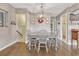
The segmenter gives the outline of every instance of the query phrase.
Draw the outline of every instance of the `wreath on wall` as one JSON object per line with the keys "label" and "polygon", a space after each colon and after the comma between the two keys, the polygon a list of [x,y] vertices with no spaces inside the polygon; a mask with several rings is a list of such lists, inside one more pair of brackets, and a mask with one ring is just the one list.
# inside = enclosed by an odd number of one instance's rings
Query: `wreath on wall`
{"label": "wreath on wall", "polygon": [[44,22],[44,18],[42,17],[40,18],[38,18],[38,23],[43,23]]}

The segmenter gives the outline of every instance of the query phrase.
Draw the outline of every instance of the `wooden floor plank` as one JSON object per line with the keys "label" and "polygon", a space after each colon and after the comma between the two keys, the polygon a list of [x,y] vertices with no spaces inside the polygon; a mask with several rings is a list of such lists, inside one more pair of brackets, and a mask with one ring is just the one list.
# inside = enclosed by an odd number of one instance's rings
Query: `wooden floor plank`
{"label": "wooden floor plank", "polygon": [[70,48],[66,48],[66,46],[63,42],[60,48],[59,47],[58,51],[55,51],[53,47],[53,49],[50,48],[48,52],[48,54],[45,49],[46,48],[41,48],[40,52],[38,53],[36,49],[32,48],[32,50],[30,52],[26,46],[26,44],[22,42],[18,42],[9,47],[1,51],[0,52],[0,56],[78,56],[79,54],[79,49],[78,48],[74,49]]}

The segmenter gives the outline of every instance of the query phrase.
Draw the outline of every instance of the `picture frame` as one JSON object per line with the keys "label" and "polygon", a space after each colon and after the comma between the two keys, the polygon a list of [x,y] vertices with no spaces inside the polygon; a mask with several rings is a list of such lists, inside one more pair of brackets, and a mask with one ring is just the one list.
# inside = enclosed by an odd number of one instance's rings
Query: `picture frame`
{"label": "picture frame", "polygon": [[71,13],[70,15],[70,19],[71,23],[73,21],[78,21],[77,16],[76,14]]}
{"label": "picture frame", "polygon": [[11,21],[11,25],[16,25],[16,22],[15,21]]}

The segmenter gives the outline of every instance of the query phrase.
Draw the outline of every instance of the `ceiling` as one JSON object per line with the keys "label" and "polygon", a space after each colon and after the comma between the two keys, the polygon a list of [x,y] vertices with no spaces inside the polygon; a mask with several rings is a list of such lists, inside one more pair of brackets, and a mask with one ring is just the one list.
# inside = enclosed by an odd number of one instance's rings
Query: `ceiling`
{"label": "ceiling", "polygon": [[[59,14],[63,11],[65,11],[63,10],[73,5],[72,3],[43,3],[43,11],[46,13],[52,14],[53,16],[57,16]],[[39,13],[41,10],[41,6],[40,8],[41,4],[42,3],[10,3],[10,5],[11,5],[15,8],[26,8],[29,12],[34,13]]]}

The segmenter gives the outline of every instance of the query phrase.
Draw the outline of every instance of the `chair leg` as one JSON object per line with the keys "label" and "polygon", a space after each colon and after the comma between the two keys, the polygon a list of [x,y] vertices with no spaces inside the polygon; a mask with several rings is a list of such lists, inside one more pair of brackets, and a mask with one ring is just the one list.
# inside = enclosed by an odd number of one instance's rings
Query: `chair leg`
{"label": "chair leg", "polygon": [[40,42],[38,45],[38,53],[40,49]]}
{"label": "chair leg", "polygon": [[35,50],[36,48],[36,42],[35,44]]}
{"label": "chair leg", "polygon": [[46,43],[46,51],[48,54],[48,48]]}
{"label": "chair leg", "polygon": [[49,42],[49,48],[53,47],[52,46],[51,42]]}
{"label": "chair leg", "polygon": [[29,50],[31,50],[31,43],[29,41]]}
{"label": "chair leg", "polygon": [[55,45],[55,51],[59,50],[58,49],[57,42]]}
{"label": "chair leg", "polygon": [[57,51],[57,47],[55,47],[55,51]]}

